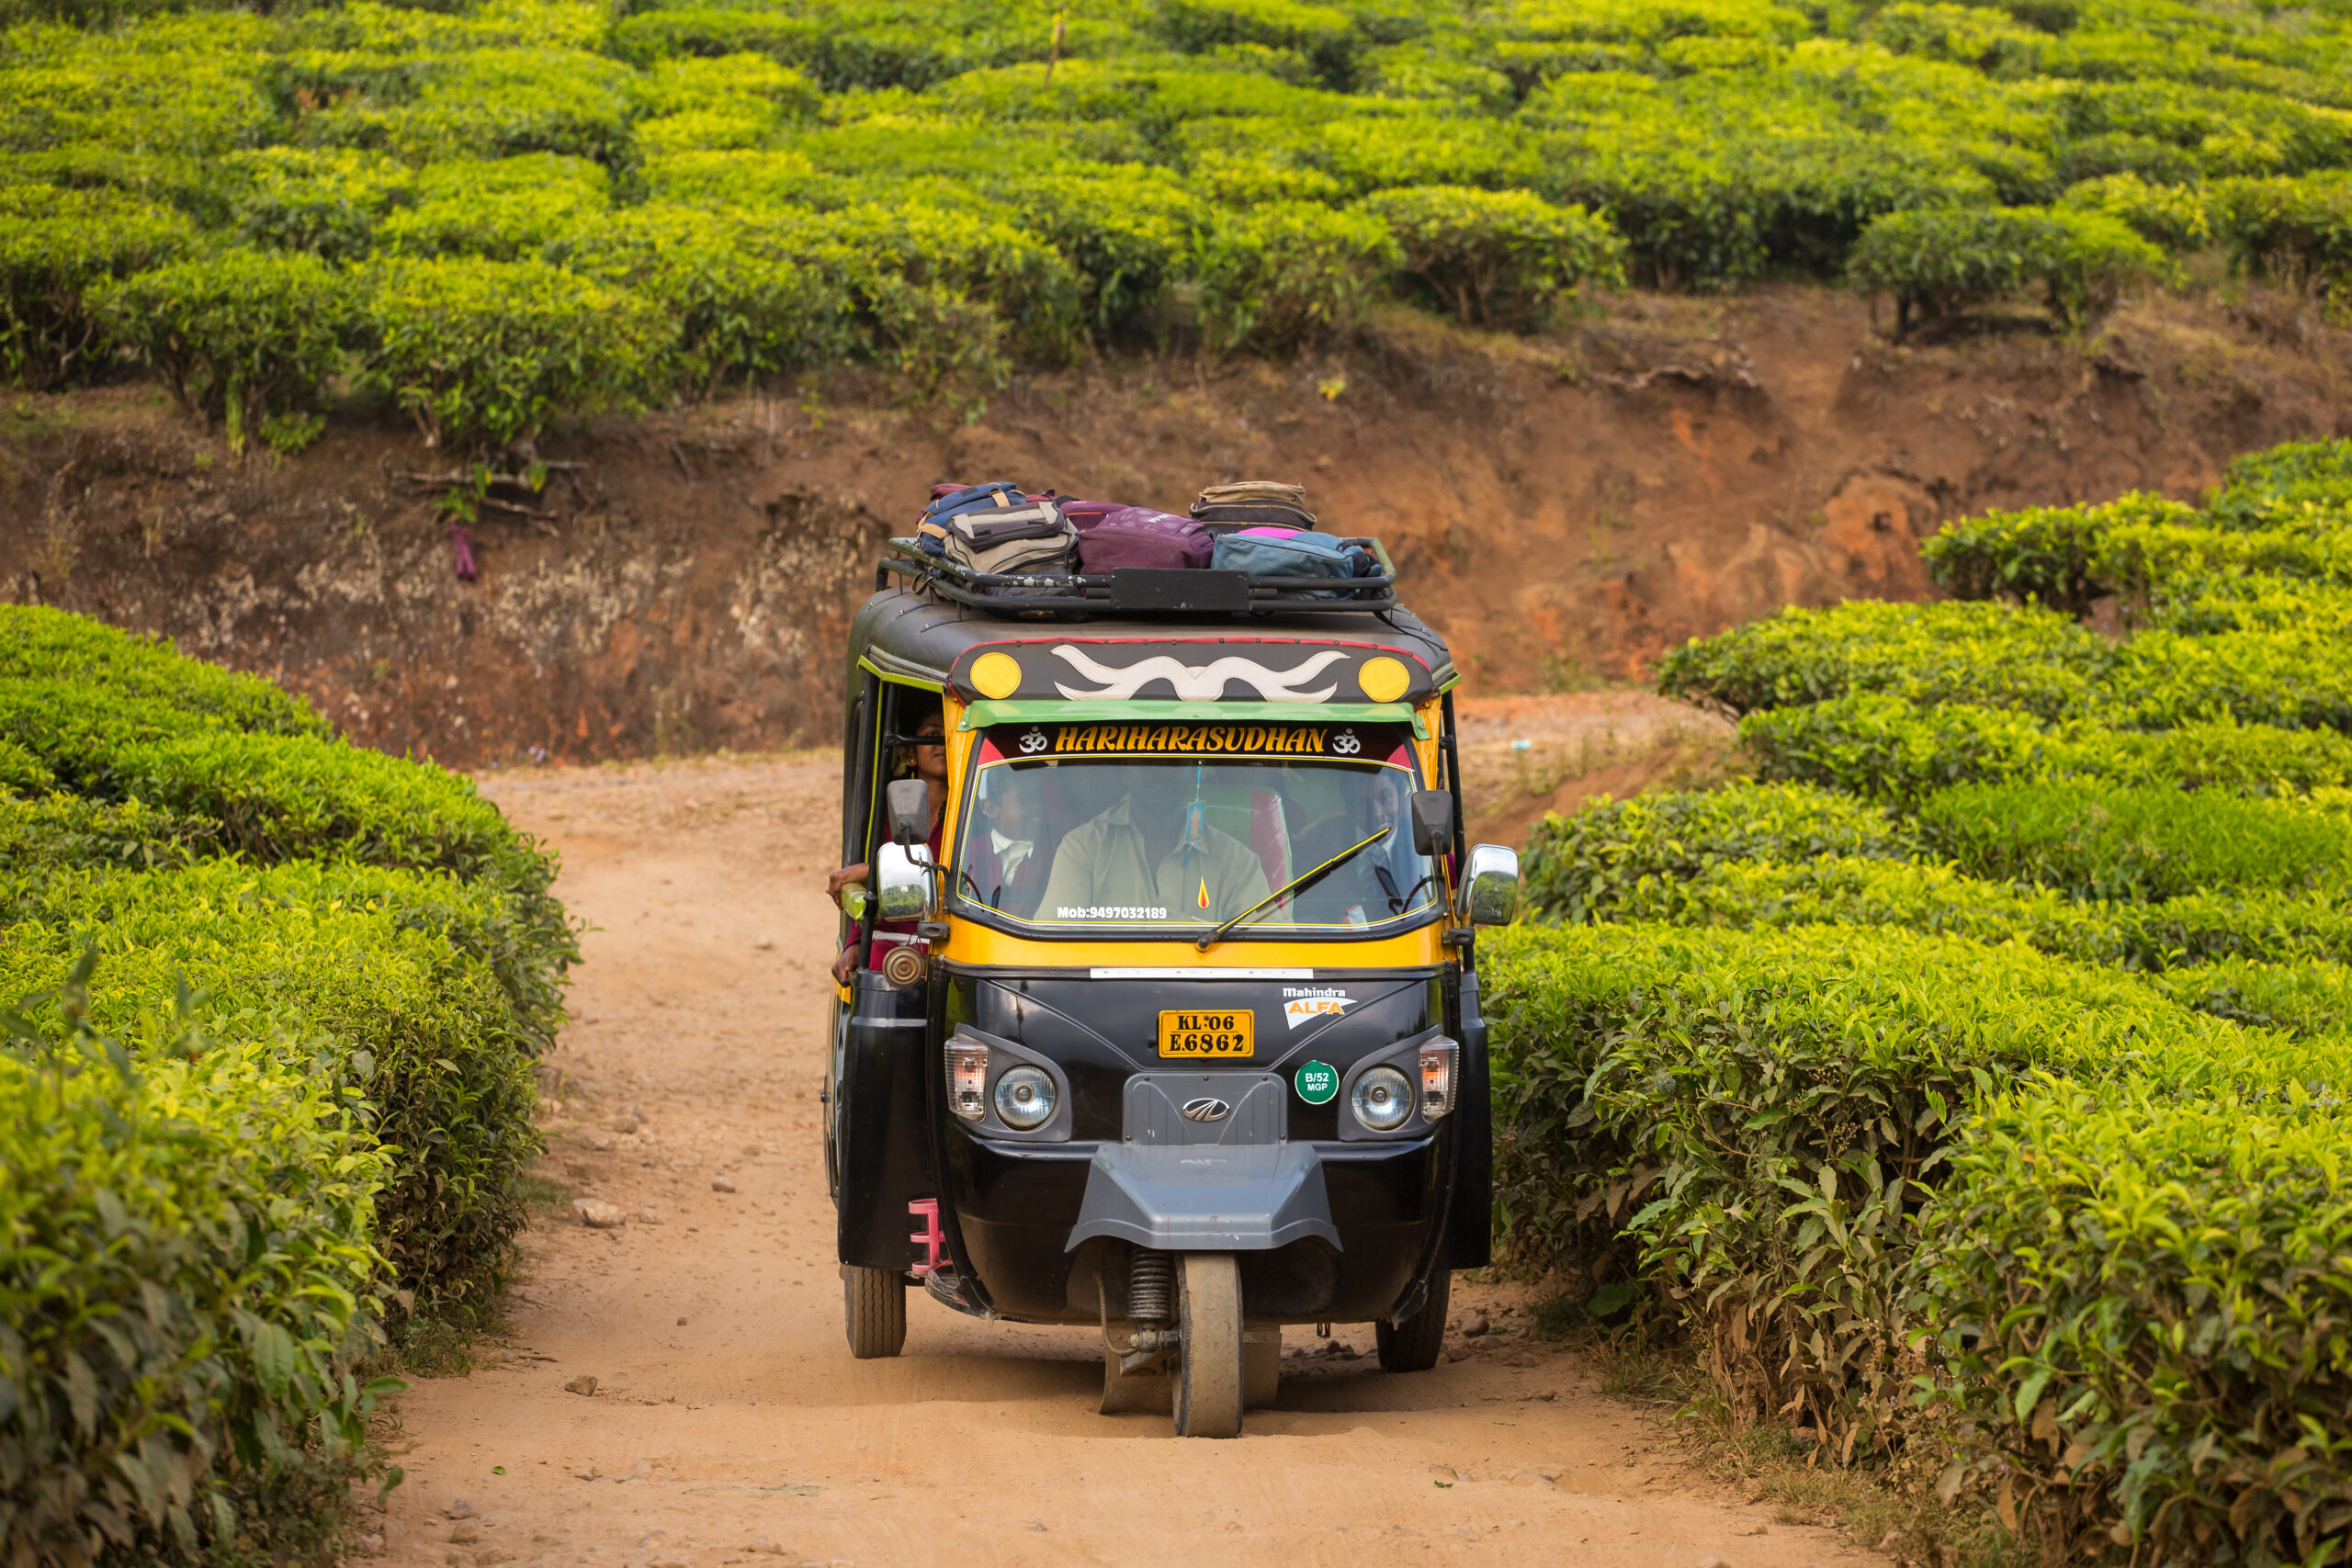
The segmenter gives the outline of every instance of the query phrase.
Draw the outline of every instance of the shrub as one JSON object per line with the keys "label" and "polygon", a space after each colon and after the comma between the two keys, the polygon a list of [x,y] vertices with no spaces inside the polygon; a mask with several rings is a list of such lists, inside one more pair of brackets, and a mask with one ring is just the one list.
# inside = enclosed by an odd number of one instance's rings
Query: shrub
{"label": "shrub", "polygon": [[412,198],[415,182],[414,172],[381,154],[351,149],[317,150],[274,147],[233,154],[225,161],[224,178],[233,191],[229,202],[228,223],[246,243],[259,247],[311,252],[333,263],[357,261],[374,247],[377,227],[385,215]]}
{"label": "shrub", "polygon": [[2219,229],[2239,267],[2251,274],[2270,277],[2292,287],[2313,286],[2340,295],[2352,276],[2352,175],[2333,172],[2284,178],[2227,180],[2217,183],[2212,197]]}
{"label": "shrub", "polygon": [[2054,1554],[2084,1556],[2112,1542],[2146,1550],[2154,1561],[2324,1561],[2338,1552],[2352,1483],[2335,1432],[2352,1389],[2340,1328],[2352,1301],[2338,1239],[2348,1223],[2340,1117],[2327,1100],[2308,1093],[2186,1099],[2159,1082],[2100,1086],[2037,1085],[1986,1098],[1921,1226],[1936,1262],[1927,1292],[1951,1374],[1942,1389],[1970,1440],[1966,1452],[2006,1520],[2041,1526]]}
{"label": "shrub", "polygon": [[[2341,1080],[2346,1065],[2331,1046],[2293,1046],[2174,1006],[2135,980],[2020,952],[1894,931],[1742,935],[1608,927],[1503,935],[1486,947],[1498,1092],[1498,1197],[1512,1252],[1532,1264],[1578,1255],[1613,1269],[1638,1259],[1699,1335],[1718,1382],[1738,1408],[1809,1416],[1833,1456],[1872,1451],[1905,1426],[1912,1336],[1945,1325],[1916,1316],[1915,1294],[1934,1255],[1920,1247],[1943,1180],[1937,1168],[1973,1142],[1974,1107],[2005,1081],[2037,1069],[2106,1084],[2142,1072],[2177,1092],[2279,1088],[2313,1070]],[[2156,1303],[2130,1297],[2122,1310],[2154,1322]]]}
{"label": "shrub", "polygon": [[117,340],[159,371],[179,401],[198,418],[222,422],[232,453],[241,455],[249,432],[260,432],[282,446],[314,412],[341,358],[350,314],[348,290],[341,276],[313,255],[235,250],[141,274],[94,291],[93,305]]}
{"label": "shrub", "polygon": [[1531,833],[1523,863],[1524,903],[1531,914],[1573,922],[1616,917],[1614,906],[1645,879],[1682,880],[1719,863],[1747,860],[1788,862],[1825,855],[1902,858],[1916,851],[1916,842],[1884,810],[1808,785],[1767,784],[1647,795],[1618,803],[1603,800],[1570,817],[1550,814]]}
{"label": "shrub", "polygon": [[504,445],[532,435],[551,417],[628,405],[650,394],[663,378],[677,327],[658,306],[632,293],[534,261],[499,263],[469,258],[376,263],[363,276],[364,380],[391,396],[433,446]]}
{"label": "shrub", "polygon": [[0,1434],[10,1461],[0,1483],[0,1531],[24,1560],[62,1563],[307,1554],[334,1536],[347,1515],[351,1484],[379,1466],[367,1434],[373,1404],[388,1383],[356,1386],[349,1371],[372,1346],[379,1259],[372,1241],[373,1197],[387,1172],[343,1071],[262,1016],[203,1035],[164,1009],[129,1019],[128,1039],[105,1037],[86,1022],[85,964],[70,975],[61,1007],[1,1020],[0,1095],[8,1179],[0,1185],[0,1285],[10,1303],[0,1335],[0,1377],[12,1394]]}
{"label": "shrub", "polygon": [[[1002,321],[1012,343],[1028,356],[1051,362],[1066,361],[1080,345],[1082,287],[1068,262],[1048,244],[998,217],[912,203],[893,208],[866,203],[827,217],[808,227],[806,243],[842,284],[864,299],[889,338],[904,350],[917,339],[892,321],[910,321],[900,307],[918,297],[938,307],[916,311],[931,331],[967,313],[963,299],[989,308]],[[944,334],[949,344],[973,343],[980,333],[962,329]]]}
{"label": "shrub", "polygon": [[2138,524],[2174,527],[2195,520],[2190,508],[2136,492],[2107,505],[2030,508],[2018,512],[1991,512],[1947,524],[1920,547],[1920,557],[1933,581],[1962,599],[1986,599],[2001,596],[2040,603],[2072,616],[2086,614],[2096,600],[2129,589],[2146,590],[2145,581],[2119,583],[2109,561],[2110,541],[2118,527]]}
{"label": "shrub", "polygon": [[1793,863],[1724,860],[1685,877],[1651,876],[1606,887],[1579,888],[1588,919],[1597,923],[1662,922],[1679,926],[1744,931],[1836,927],[1898,928],[1997,945],[2016,942],[2059,958],[2147,973],[2227,958],[2277,964],[2342,961],[2352,956],[2352,914],[2335,897],[2271,893],[2196,893],[2157,904],[2084,902],[2055,889],[2014,886],[1964,875],[1949,866],[1860,857],[1826,857]]}
{"label": "shrub", "polygon": [[2080,325],[2108,312],[2126,288],[2164,275],[2162,254],[2119,220],[2098,213],[2026,208],[1982,208],[1898,211],[1875,220],[1853,247],[1849,276],[1865,292],[1892,294],[1897,306],[1897,336],[1906,333],[1915,313],[1939,320],[2039,282],[2052,314],[2064,325]]}
{"label": "shrub", "polygon": [[1285,352],[1328,340],[1353,327],[1368,304],[1374,280],[1400,260],[1397,245],[1385,226],[1373,218],[1302,204],[1270,204],[1248,214],[1227,217],[1203,239],[1194,265],[1198,307],[1204,337],[1214,352]]}
{"label": "shrub", "polygon": [[1163,170],[1127,165],[1106,174],[1044,174],[1023,182],[1024,221],[1068,257],[1085,279],[1085,316],[1094,332],[1106,337],[1134,336],[1149,329],[1161,299],[1181,276],[1197,238],[1201,216],[1197,200]]}
{"label": "shrub", "polygon": [[1159,10],[1159,25],[1165,36],[1181,48],[1197,53],[1221,47],[1250,46],[1293,51],[1311,61],[1319,73],[1336,86],[1344,86],[1350,80],[1357,39],[1348,11],[1291,0],[1165,0]]}
{"label": "shrub", "polygon": [[1605,220],[1589,217],[1581,208],[1553,206],[1523,192],[1491,192],[1458,186],[1427,186],[1382,192],[1363,205],[1397,238],[1405,269],[1418,278],[1464,323],[1532,331],[1546,325],[1565,299],[1584,288],[1623,286],[1623,245]]}
{"label": "shrub", "polygon": [[140,202],[48,186],[0,186],[0,372],[16,384],[37,390],[88,378],[105,367],[107,343],[103,323],[91,305],[90,293],[103,283],[167,262],[192,243],[192,225],[175,212]]}
{"label": "shrub", "polygon": [[313,136],[346,145],[379,146],[412,164],[466,158],[493,159],[537,152],[582,157],[618,170],[636,161],[628,97],[628,72],[618,63],[583,50],[549,47],[490,47],[464,51],[436,59],[411,101],[384,106],[364,100],[314,116]]}
{"label": "shrub", "polygon": [[2200,251],[2215,238],[2208,196],[2199,187],[2183,183],[2151,184],[2133,172],[2106,174],[2071,186],[2059,199],[2062,209],[2100,214],[2122,221],[2149,242],[2171,252]]}
{"label": "shrub", "polygon": [[165,638],[130,634],[91,618],[44,606],[0,605],[0,682],[40,678],[103,690],[82,693],[76,706],[104,708],[109,694],[152,704],[164,712],[192,719],[259,733],[326,737],[332,729],[308,703],[261,677],[230,671],[178,654]]}
{"label": "shrub", "polygon": [[279,1021],[333,1059],[334,1071],[365,1092],[368,1125],[388,1156],[375,1213],[380,1247],[422,1310],[441,1310],[493,1288],[523,1216],[514,1183],[540,1148],[528,1115],[536,1095],[528,1038],[491,964],[451,939],[458,925],[488,931],[501,917],[495,894],[415,874],[297,863],[264,870],[218,861],[153,874],[62,873],[24,888],[0,956],[0,997],[11,998],[58,987],[84,951],[96,953],[108,980],[89,1004],[95,1026],[118,1033],[172,1004],[183,986],[196,989],[189,1022],[215,1035],[232,1034],[257,1019]]}
{"label": "shrub", "polygon": [[740,216],[658,202],[619,210],[551,245],[549,258],[584,276],[618,286],[664,307],[679,322],[679,356],[691,378],[707,392],[729,378],[752,380],[845,357],[850,346],[852,299],[825,266],[786,259],[805,250],[803,232]]}
{"label": "shrub", "polygon": [[1741,713],[1865,693],[1883,693],[1916,703],[1960,702],[2017,710],[2048,719],[2083,714],[2102,705],[2102,682],[2115,655],[2098,636],[2050,611],[1965,603],[1916,604],[1851,602],[1826,611],[1792,610],[1669,651],[1657,663],[1660,691]]}
{"label": "shrub", "polygon": [[589,228],[603,219],[608,207],[608,178],[604,169],[585,160],[546,152],[488,160],[455,159],[429,165],[417,177],[414,206],[390,213],[379,223],[379,243],[386,251],[413,255],[475,255],[503,261],[534,257],[560,236]]}
{"label": "shrub", "polygon": [[1917,821],[1925,843],[1971,875],[2036,883],[2086,898],[2154,901],[2196,893],[2251,889],[2297,890],[2339,883],[2352,858],[2352,829],[2318,813],[2218,793],[2116,785],[2015,782],[1963,784],[1930,796],[1918,805]]}
{"label": "shrub", "polygon": [[2070,724],[2052,728],[2016,710],[1946,702],[1925,707],[1884,694],[1860,694],[1819,703],[1750,713],[1740,724],[1741,745],[1763,780],[1808,783],[1872,799],[1906,802],[1953,784],[2018,779],[2079,779],[2220,790],[2248,795],[2290,795],[2352,784],[2352,739],[2335,732],[2239,723],[2225,716],[2155,732],[2120,731],[2096,724]]}

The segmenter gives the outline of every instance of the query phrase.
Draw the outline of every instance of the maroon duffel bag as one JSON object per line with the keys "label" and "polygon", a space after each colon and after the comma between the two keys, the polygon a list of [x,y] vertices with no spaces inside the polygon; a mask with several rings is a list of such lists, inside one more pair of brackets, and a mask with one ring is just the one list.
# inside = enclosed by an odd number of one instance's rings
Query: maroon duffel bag
{"label": "maroon duffel bag", "polygon": [[1196,521],[1140,506],[1128,506],[1109,513],[1079,536],[1080,572],[1092,576],[1123,568],[1199,569],[1209,566],[1215,544],[1212,535]]}

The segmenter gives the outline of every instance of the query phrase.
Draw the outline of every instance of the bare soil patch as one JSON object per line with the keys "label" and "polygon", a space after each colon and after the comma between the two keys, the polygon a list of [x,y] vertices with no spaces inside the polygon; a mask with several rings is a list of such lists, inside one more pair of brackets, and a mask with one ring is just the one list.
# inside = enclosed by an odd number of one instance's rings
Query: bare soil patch
{"label": "bare soil patch", "polygon": [[592,923],[570,1030],[548,1064],[563,1076],[545,1171],[577,1196],[610,1201],[630,1217],[618,1230],[588,1229],[566,1208],[544,1210],[511,1303],[511,1332],[471,1375],[419,1382],[399,1403],[401,1485],[377,1525],[390,1563],[655,1565],[788,1562],[1384,1564],[1458,1562],[1800,1568],[1880,1562],[1818,1527],[1788,1525],[1695,1477],[1647,1416],[1598,1396],[1591,1363],[1529,1334],[1526,1292],[1515,1287],[1460,1285],[1448,1360],[1429,1373],[1391,1377],[1375,1370],[1368,1325],[1340,1325],[1329,1347],[1291,1330],[1282,1398],[1233,1441],[1177,1440],[1164,1416],[1095,1415],[1100,1341],[1091,1330],[979,1324],[912,1296],[905,1356],[858,1363],[844,1347],[817,1120],[831,916],[820,889],[834,836],[839,761],[812,755],[492,775],[484,786],[517,821],[563,851],[562,897]]}

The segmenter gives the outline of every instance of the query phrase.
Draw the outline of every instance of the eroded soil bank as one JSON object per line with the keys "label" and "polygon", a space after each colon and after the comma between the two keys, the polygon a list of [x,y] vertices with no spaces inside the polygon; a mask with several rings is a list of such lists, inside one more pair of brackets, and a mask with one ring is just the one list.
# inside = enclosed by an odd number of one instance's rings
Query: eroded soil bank
{"label": "eroded soil bank", "polygon": [[563,851],[565,902],[592,923],[568,1032],[548,1064],[562,1078],[544,1169],[571,1195],[605,1200],[631,1216],[618,1230],[587,1229],[562,1202],[541,1208],[505,1335],[482,1371],[419,1382],[401,1399],[395,1445],[408,1478],[368,1528],[393,1568],[504,1563],[708,1568],[720,1564],[1219,1564],[1348,1568],[1428,1562],[1860,1568],[1883,1561],[1837,1536],[1694,1481],[1647,1418],[1598,1396],[1589,1363],[1529,1334],[1525,1292],[1496,1285],[1458,1289],[1445,1362],[1425,1374],[1381,1374],[1366,1325],[1339,1325],[1331,1347],[1290,1329],[1282,1397],[1231,1442],[1176,1439],[1165,1416],[1096,1415],[1101,1337],[1093,1330],[980,1324],[913,1295],[903,1357],[853,1361],[843,1341],[818,1122],[831,908],[820,893],[827,836],[808,829],[836,809],[838,761],[807,758],[492,774],[484,787],[520,823]]}
{"label": "eroded soil bank", "polygon": [[194,653],[275,674],[309,694],[361,741],[470,765],[541,754],[566,761],[837,741],[841,637],[885,537],[901,531],[935,479],[992,478],[1181,508],[1203,482],[1249,476],[1303,479],[1330,525],[1381,534],[1408,574],[1407,598],[1451,638],[1478,693],[1533,693],[1632,676],[1663,647],[1786,604],[1926,592],[1913,545],[1943,518],[1991,506],[2107,498],[2138,487],[2192,496],[2239,450],[2352,429],[2352,338],[2284,305],[2152,300],[2125,310],[2091,343],[2055,340],[2021,322],[1936,344],[1889,345],[1850,296],[1787,288],[1715,300],[1633,296],[1549,340],[1470,339],[1399,313],[1346,350],[1288,364],[1113,360],[1019,380],[968,425],[844,380],[791,399],[755,398],[548,435],[540,452],[561,465],[531,518],[493,510],[471,530],[480,579],[461,582],[425,475],[452,466],[387,420],[345,417],[302,458],[231,457],[145,387],[16,400],[0,423],[0,597],[51,603],[175,637]]}

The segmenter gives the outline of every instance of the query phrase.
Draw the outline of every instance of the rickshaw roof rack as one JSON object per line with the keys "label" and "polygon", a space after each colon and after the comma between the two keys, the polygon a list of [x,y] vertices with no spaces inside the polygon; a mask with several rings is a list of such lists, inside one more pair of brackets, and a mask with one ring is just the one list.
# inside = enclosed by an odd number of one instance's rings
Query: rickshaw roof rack
{"label": "rickshaw roof rack", "polygon": [[1397,608],[1395,570],[1384,547],[1371,536],[1340,538],[1340,542],[1366,547],[1381,569],[1376,575],[1351,578],[1261,576],[1213,569],[1118,569],[1105,574],[1012,575],[976,572],[920,550],[912,537],[891,538],[876,573],[877,592],[893,573],[906,580],[909,587],[997,617],[1030,620],[1074,620],[1103,616],[1167,615],[1193,619],[1283,615],[1362,615]]}

